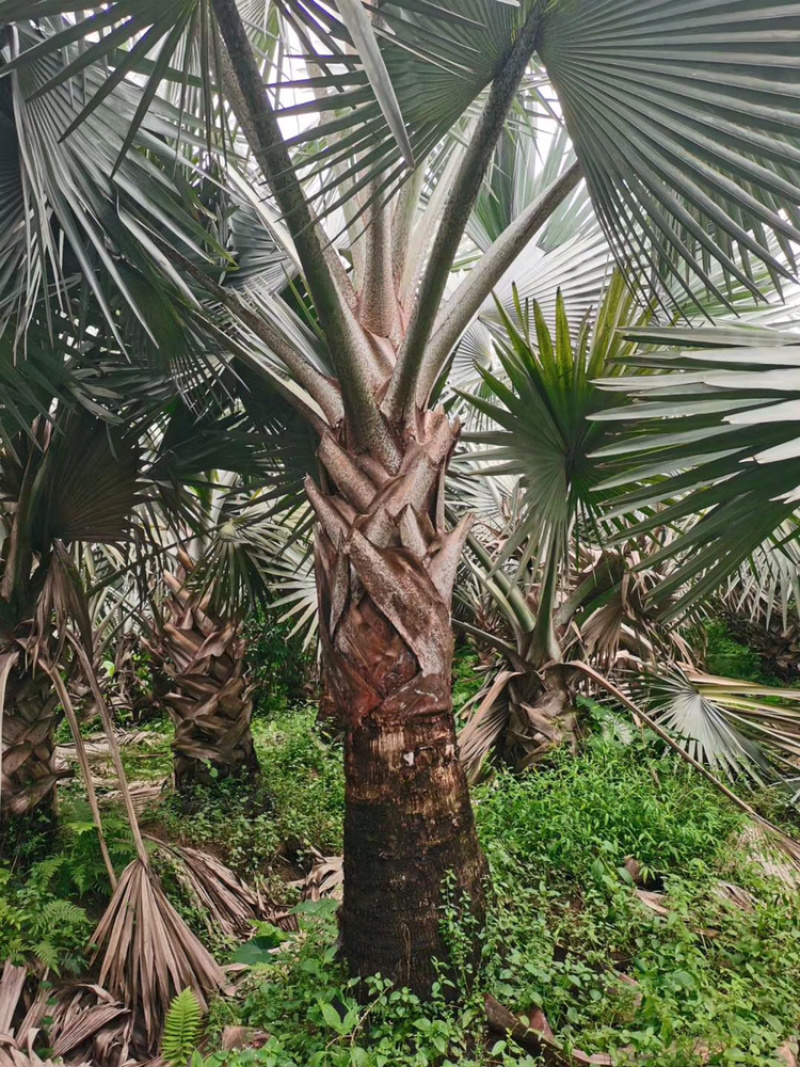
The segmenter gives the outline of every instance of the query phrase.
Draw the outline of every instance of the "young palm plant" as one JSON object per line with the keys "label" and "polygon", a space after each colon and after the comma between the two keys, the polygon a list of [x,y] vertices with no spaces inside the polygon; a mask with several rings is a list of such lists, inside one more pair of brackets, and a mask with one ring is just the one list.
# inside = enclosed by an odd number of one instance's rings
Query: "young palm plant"
{"label": "young palm plant", "polygon": [[[485,628],[462,624],[472,637],[500,651],[503,665],[488,681],[460,738],[462,758],[471,777],[478,776],[487,754],[496,746],[515,767],[526,767],[546,756],[556,746],[574,739],[576,678],[563,662],[577,654],[603,666],[614,662],[622,645],[627,662],[653,660],[658,646],[671,643],[648,616],[644,601],[655,576],[636,570],[649,545],[609,547],[620,530],[602,519],[615,493],[602,487],[605,469],[594,453],[609,440],[608,428],[592,418],[615,402],[597,383],[598,378],[626,376],[625,358],[636,346],[625,338],[625,330],[648,323],[652,313],[642,310],[618,273],[608,283],[596,315],[570,322],[561,292],[557,294],[550,327],[538,302],[525,310],[517,300],[517,322],[499,308],[500,326],[494,338],[497,370],[479,369],[483,390],[461,396],[476,413],[482,428],[465,436],[472,448],[456,464],[469,479],[509,480],[513,487],[500,524],[497,511],[483,522],[470,542],[469,563],[484,597],[492,601],[507,634],[499,644]],[[496,531],[494,546],[481,533],[486,526]]]}
{"label": "young palm plant", "polygon": [[[465,778],[457,757],[450,691],[450,597],[469,518],[449,530],[443,503],[444,476],[460,429],[429,398],[464,329],[531,238],[572,191],[582,170],[606,235],[640,291],[666,276],[696,274],[711,285],[707,264],[714,259],[752,289],[752,264],[763,259],[777,272],[785,269],[769,249],[769,232],[787,243],[800,235],[795,224],[798,178],[794,56],[799,35],[792,2],[704,0],[677,9],[658,0],[633,6],[626,0],[521,0],[516,6],[491,0],[394,0],[367,7],[353,1],[237,4],[236,0],[116,0],[99,8],[52,0],[0,0],[0,21],[11,25],[7,72],[24,108],[62,118],[73,86],[81,114],[55,125],[61,148],[87,132],[107,146],[97,118],[116,88],[141,92],[135,110],[114,115],[112,128],[127,130],[114,173],[104,175],[129,206],[122,229],[103,234],[121,256],[148,253],[179,305],[206,311],[215,336],[308,420],[318,437],[319,470],[306,487],[318,521],[315,549],[325,681],[345,733],[346,801],[342,948],[355,974],[384,973],[427,993],[435,977],[434,958],[448,955],[440,926],[441,883],[450,871],[478,920],[483,912],[485,867],[478,847]],[[238,286],[222,273],[231,261],[178,237],[172,220],[155,224],[129,170],[169,145],[177,162],[219,169],[226,126],[237,142],[224,158],[238,188],[265,180],[273,201],[256,209],[260,225],[273,239],[266,268]],[[534,54],[553,85],[578,158],[512,220],[444,299],[451,270],[513,103],[529,104],[541,81]],[[101,273],[119,289],[103,243]],[[128,152],[139,131],[158,144]],[[87,190],[75,181],[76,202],[85,206]],[[68,206],[57,204],[58,220],[69,220]]]}

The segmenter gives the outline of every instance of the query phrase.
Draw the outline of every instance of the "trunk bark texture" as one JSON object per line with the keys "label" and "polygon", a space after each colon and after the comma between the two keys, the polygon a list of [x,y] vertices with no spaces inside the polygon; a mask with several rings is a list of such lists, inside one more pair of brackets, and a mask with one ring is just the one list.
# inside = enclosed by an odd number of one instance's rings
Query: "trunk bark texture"
{"label": "trunk bark texture", "polygon": [[443,502],[444,473],[458,434],[441,411],[420,415],[398,472],[388,473],[372,458],[350,451],[330,434],[323,439],[319,455],[327,478],[323,493],[311,481],[306,485],[319,521],[316,554],[325,691],[323,710],[337,718],[345,733],[346,796],[343,903],[340,915],[343,951],[354,975],[364,976],[380,973],[426,996],[436,977],[434,959],[447,963],[448,951],[442,928],[443,883],[452,876],[457,903],[481,925],[484,917],[485,865],[477,840],[466,780],[458,757],[451,697],[452,636],[450,606],[453,582],[470,521],[446,531]]}
{"label": "trunk bark texture", "polygon": [[54,766],[54,732],[61,718],[58,697],[54,694],[50,679],[44,671],[31,672],[20,653],[20,658],[7,676],[2,724],[2,769],[0,777],[0,815],[3,821],[30,817],[38,822],[54,815],[58,775]]}
{"label": "trunk bark texture", "polygon": [[155,639],[148,647],[173,687],[163,698],[175,726],[174,753],[174,773],[176,788],[183,793],[195,785],[210,786],[221,778],[256,779],[260,772],[251,732],[252,690],[244,676],[245,641],[238,623],[217,620],[209,613],[207,601],[185,588],[181,579],[171,574],[164,574],[170,595],[165,606],[168,615]]}

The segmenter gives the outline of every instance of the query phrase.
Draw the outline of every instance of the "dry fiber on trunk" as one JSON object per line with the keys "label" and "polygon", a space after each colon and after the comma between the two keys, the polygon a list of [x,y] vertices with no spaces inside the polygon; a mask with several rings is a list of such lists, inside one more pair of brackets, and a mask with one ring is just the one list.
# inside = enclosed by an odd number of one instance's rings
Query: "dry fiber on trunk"
{"label": "dry fiber on trunk", "polygon": [[391,476],[372,459],[346,450],[330,434],[323,439],[319,454],[331,484],[325,495],[309,482],[307,488],[319,521],[316,556],[327,711],[337,717],[345,732],[346,789],[344,891],[341,921],[344,952],[354,973],[364,976],[379,972],[425,995],[436,978],[432,959],[448,957],[442,930],[443,887],[450,872],[457,872],[456,898],[482,923],[485,867],[477,840],[466,780],[458,757],[451,698],[452,635],[450,605],[453,584],[469,521],[448,532],[444,523],[443,480],[457,435],[442,411],[420,416],[415,437],[408,442],[399,471]]}
{"label": "dry fiber on trunk", "polygon": [[[255,777],[259,771],[250,725],[253,707],[250,687],[244,676],[245,642],[238,623],[215,619],[208,611],[208,598],[187,589],[178,577],[167,573],[164,578],[170,591],[165,607],[167,616],[149,648],[171,682],[172,690],[166,694],[165,702],[175,726],[174,753],[175,782],[179,791],[196,784],[209,785],[216,779],[234,776]],[[182,562],[187,573],[192,569],[187,557]]]}
{"label": "dry fiber on trunk", "polygon": [[53,813],[55,804],[55,789],[58,778],[54,762],[54,733],[61,717],[58,699],[53,691],[50,679],[44,670],[33,671],[24,660],[24,654],[11,652],[0,656],[0,672],[5,667],[5,695],[2,718],[2,771],[0,775],[0,810],[3,818],[19,818],[24,816]]}

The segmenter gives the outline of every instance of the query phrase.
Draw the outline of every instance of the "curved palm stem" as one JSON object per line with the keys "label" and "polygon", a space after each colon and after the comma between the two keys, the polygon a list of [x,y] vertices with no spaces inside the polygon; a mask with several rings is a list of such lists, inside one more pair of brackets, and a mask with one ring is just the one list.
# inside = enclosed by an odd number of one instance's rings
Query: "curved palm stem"
{"label": "curved palm stem", "polygon": [[424,405],[446,360],[476,313],[507,270],[578,184],[582,174],[580,164],[575,162],[501,234],[467,275],[441,310],[420,369],[416,398],[420,407]]}
{"label": "curved palm stem", "polygon": [[400,351],[385,405],[392,419],[399,419],[409,414],[415,403],[417,381],[451,268],[494,150],[502,132],[504,122],[523,77],[534,48],[539,25],[538,13],[534,10],[519,34],[507,61],[494,80],[474,135],[466,152],[447,204],[416,299],[404,343]]}

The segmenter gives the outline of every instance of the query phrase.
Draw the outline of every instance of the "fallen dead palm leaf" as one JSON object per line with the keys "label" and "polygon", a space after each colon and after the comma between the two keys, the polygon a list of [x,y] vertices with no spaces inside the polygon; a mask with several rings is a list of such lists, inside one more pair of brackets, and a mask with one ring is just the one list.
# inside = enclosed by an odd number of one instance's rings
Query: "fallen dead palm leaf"
{"label": "fallen dead palm leaf", "polygon": [[[141,816],[158,801],[170,790],[171,786],[170,780],[165,777],[153,780],[132,781],[128,783],[128,792],[133,810],[137,816]],[[101,804],[109,805],[119,803],[123,798],[122,791],[117,789],[109,789],[99,798]],[[95,786],[100,787],[106,787],[117,784],[111,781],[103,781],[95,779]]]}
{"label": "fallen dead palm leaf", "polygon": [[130,1007],[136,1021],[141,1020],[148,1042],[152,1045],[157,1041],[162,1024],[174,996],[187,987],[194,991],[202,1007],[207,1008],[206,996],[224,985],[223,971],[177,913],[169,901],[155,876],[141,860],[135,860],[124,870],[115,894],[92,939],[100,947],[105,946],[99,981]]}
{"label": "fallen dead palm leaf", "polygon": [[[96,735],[83,738],[83,744],[87,758],[91,761],[106,761],[111,759],[111,751],[107,738],[103,735]],[[139,731],[115,731],[117,744],[121,747],[133,745],[142,746],[151,746],[156,744],[157,740],[152,731],[143,730]],[[55,760],[57,769],[64,769],[78,762],[79,756],[75,743],[67,745],[58,745],[55,749]]]}
{"label": "fallen dead palm leaf", "polygon": [[126,1067],[133,1055],[145,1048],[143,1035],[135,1032],[132,1012],[99,985],[82,984],[69,987],[58,994],[55,1007],[46,1008],[51,1020],[48,1026],[48,1036],[54,1055],[66,1057],[71,1064],[76,1057],[108,1067]]}
{"label": "fallen dead palm leaf", "polygon": [[315,861],[311,870],[305,878],[293,884],[301,889],[303,900],[314,902],[324,899],[342,899],[344,877],[343,870],[343,860],[342,856],[324,857],[314,849]]}
{"label": "fallen dead palm leaf", "polygon": [[262,900],[256,892],[227,867],[209,853],[196,849],[165,842],[147,834],[148,839],[174,863],[176,876],[205,915],[210,929],[219,928],[230,937],[242,937],[248,934],[254,920],[266,920],[276,924],[289,913]]}
{"label": "fallen dead palm leaf", "polygon": [[[130,1063],[131,1013],[99,986],[89,985],[70,986],[56,993],[46,984],[40,983],[35,995],[29,993],[28,984],[31,976],[27,968],[14,965],[10,960],[5,963],[0,983],[0,1067],[50,1067],[51,1059],[42,1060],[34,1049],[35,1045],[46,1047],[57,1057],[67,1056],[70,1067],[125,1067]],[[12,1021],[29,1003],[27,1010],[14,1030]]]}
{"label": "fallen dead palm leaf", "polygon": [[746,851],[750,859],[754,863],[768,876],[779,880],[787,888],[795,891],[800,890],[800,851],[796,851],[788,856],[790,862],[786,862],[787,848],[774,840],[758,823],[751,822],[740,836],[739,843]]}

